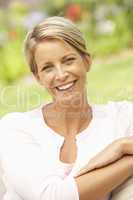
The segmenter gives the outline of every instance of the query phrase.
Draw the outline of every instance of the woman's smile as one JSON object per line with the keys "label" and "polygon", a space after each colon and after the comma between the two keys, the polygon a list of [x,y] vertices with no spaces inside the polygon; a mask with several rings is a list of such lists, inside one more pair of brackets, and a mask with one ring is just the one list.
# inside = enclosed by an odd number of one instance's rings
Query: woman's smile
{"label": "woman's smile", "polygon": [[68,83],[64,84],[63,84],[59,86],[56,86],[56,90],[60,91],[60,92],[64,91],[68,91],[68,92],[73,90],[75,85],[77,81],[78,80],[75,80]]}

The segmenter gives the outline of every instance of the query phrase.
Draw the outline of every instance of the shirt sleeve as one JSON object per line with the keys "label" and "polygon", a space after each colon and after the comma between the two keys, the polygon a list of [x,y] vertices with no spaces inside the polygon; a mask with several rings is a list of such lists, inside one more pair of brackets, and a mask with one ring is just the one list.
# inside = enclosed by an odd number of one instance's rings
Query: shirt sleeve
{"label": "shirt sleeve", "polygon": [[124,115],[122,116],[126,119],[123,120],[123,124],[124,123],[127,125],[125,133],[125,136],[132,136],[133,134],[133,103],[131,102],[125,101],[122,103],[121,104],[123,111],[121,115]]}
{"label": "shirt sleeve", "polygon": [[121,101],[119,102],[113,102],[110,107],[109,112],[110,112],[113,117],[114,115],[115,122],[117,129],[116,128],[118,136],[122,137],[126,137],[131,136],[133,135],[133,103],[128,101]]}
{"label": "shirt sleeve", "polygon": [[48,155],[46,160],[41,158],[46,155],[41,151],[39,144],[29,135],[25,132],[21,131],[21,133],[13,124],[18,124],[18,116],[14,114],[9,114],[9,116],[3,118],[0,122],[0,156],[4,173],[8,182],[12,187],[15,192],[23,199],[30,200],[79,200],[77,185],[75,179],[71,176],[64,176],[64,172],[58,169],[54,168],[54,166],[49,167],[47,163]]}
{"label": "shirt sleeve", "polygon": [[[125,101],[121,101],[123,102],[119,102],[115,103],[115,104],[117,108],[117,119],[122,129],[120,130],[124,131],[122,135],[123,136],[133,136],[133,103],[131,102]],[[111,200],[129,200],[133,199],[133,176],[128,178],[124,183],[119,186],[114,190],[113,189]]]}
{"label": "shirt sleeve", "polygon": [[0,167],[0,199],[2,199],[5,193],[5,188],[2,178],[2,174],[1,165]]}
{"label": "shirt sleeve", "polygon": [[133,105],[132,103],[131,108],[132,114],[131,114],[129,126],[128,127],[126,133],[127,136],[133,136]]}

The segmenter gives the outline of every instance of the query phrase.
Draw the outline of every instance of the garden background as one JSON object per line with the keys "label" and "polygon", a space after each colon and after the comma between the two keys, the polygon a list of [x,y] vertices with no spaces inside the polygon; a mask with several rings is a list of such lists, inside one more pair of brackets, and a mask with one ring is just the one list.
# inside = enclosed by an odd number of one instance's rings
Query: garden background
{"label": "garden background", "polygon": [[91,54],[93,59],[91,70],[88,74],[87,88],[89,101],[95,103],[107,103],[105,102],[116,100],[116,101],[125,100],[133,101],[133,0],[77,0],[69,1],[63,0],[24,0],[18,1],[0,0],[0,117],[9,112],[22,111],[29,110],[40,105],[42,102],[50,99],[49,95],[45,89],[39,86],[30,72],[24,58],[23,48],[23,44],[27,31],[29,30],[35,25],[47,17],[56,15],[67,17],[74,21],[83,33],[87,44],[88,50]]}

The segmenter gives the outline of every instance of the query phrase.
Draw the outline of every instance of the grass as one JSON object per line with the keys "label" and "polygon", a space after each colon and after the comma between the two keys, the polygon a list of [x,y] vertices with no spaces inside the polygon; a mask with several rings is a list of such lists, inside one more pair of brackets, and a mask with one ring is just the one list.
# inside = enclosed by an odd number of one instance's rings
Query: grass
{"label": "grass", "polygon": [[[87,78],[87,92],[89,101],[95,103],[105,103],[109,101],[117,101],[126,100],[133,101],[133,50],[126,50],[114,55],[104,58],[94,58],[92,66]],[[0,117],[9,112],[21,111],[25,111],[33,108],[39,106],[41,102],[45,101],[50,100],[50,96],[46,91],[33,81],[33,84],[27,84],[26,81],[19,81],[13,85],[5,86],[0,86]]]}
{"label": "grass", "polygon": [[132,51],[125,51],[116,55],[110,56],[112,57],[105,58],[98,60],[95,61],[92,67],[90,74],[88,74],[88,92],[90,97],[92,101],[99,103],[106,103],[107,101],[116,100],[120,101],[121,100],[125,100],[133,101],[133,62]]}

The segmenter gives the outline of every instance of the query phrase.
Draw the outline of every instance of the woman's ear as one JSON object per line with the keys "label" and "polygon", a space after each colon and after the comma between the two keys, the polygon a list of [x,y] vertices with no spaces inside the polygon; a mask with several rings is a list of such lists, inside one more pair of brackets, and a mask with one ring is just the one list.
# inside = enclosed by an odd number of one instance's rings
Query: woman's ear
{"label": "woman's ear", "polygon": [[90,69],[92,63],[92,59],[90,55],[91,54],[87,54],[83,55],[86,67],[87,71],[87,73]]}

